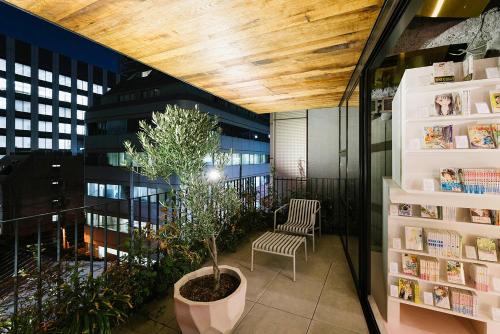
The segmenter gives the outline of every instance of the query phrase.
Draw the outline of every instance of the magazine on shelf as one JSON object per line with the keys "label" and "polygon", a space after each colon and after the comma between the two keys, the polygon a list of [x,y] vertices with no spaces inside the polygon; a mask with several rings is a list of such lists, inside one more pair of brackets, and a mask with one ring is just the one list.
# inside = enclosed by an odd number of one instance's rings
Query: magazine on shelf
{"label": "magazine on shelf", "polygon": [[480,291],[489,291],[489,286],[488,267],[484,265],[476,264],[470,264],[470,268],[469,277],[473,285],[473,287]]}
{"label": "magazine on shelf", "polygon": [[442,191],[453,192],[462,192],[462,183],[461,179],[462,169],[458,168],[443,168],[440,172],[440,183]]}
{"label": "magazine on shelf", "polygon": [[399,298],[401,299],[418,303],[420,302],[419,290],[419,286],[418,282],[413,280],[401,278],[400,277],[398,281],[399,291]]}
{"label": "magazine on shelf", "polygon": [[454,64],[451,60],[447,62],[441,62],[433,63],[433,74],[434,82],[438,83],[443,82],[453,82],[455,79],[455,73]]}
{"label": "magazine on shelf", "polygon": [[420,273],[419,277],[424,280],[435,281],[439,281],[440,269],[440,265],[438,260],[420,259],[420,267],[419,269]]}
{"label": "magazine on shelf", "polygon": [[423,218],[438,219],[442,219],[442,210],[440,206],[428,205],[421,205],[420,208],[420,216]]}
{"label": "magazine on shelf", "polygon": [[434,98],[434,109],[435,111],[434,116],[443,116],[462,115],[462,98],[460,93],[452,92],[454,93],[447,93],[436,95]]}
{"label": "magazine on shelf", "polygon": [[439,286],[434,286],[433,290],[434,304],[437,307],[448,309],[450,309],[450,307],[449,288],[446,286],[437,285]]}
{"label": "magazine on shelf", "polygon": [[478,313],[478,303],[477,296],[474,292],[465,290],[457,289],[451,289],[451,310],[455,312],[471,316],[476,316]]}
{"label": "magazine on shelf", "polygon": [[398,203],[398,215],[401,216],[409,217],[416,216],[420,206],[413,204],[400,203],[399,205]]}
{"label": "magazine on shelf", "polygon": [[490,100],[492,112],[497,113],[499,113],[500,111],[500,90],[496,90],[494,91],[490,91],[489,96],[490,94]]}
{"label": "magazine on shelf", "polygon": [[492,124],[491,126],[493,138],[497,149],[500,149],[500,123],[495,123],[497,124]]}
{"label": "magazine on shelf", "polygon": [[495,149],[495,142],[493,136],[492,129],[491,125],[487,124],[479,124],[477,125],[472,125],[468,127],[468,132],[470,147],[472,149]]}
{"label": "magazine on shelf", "polygon": [[453,128],[452,124],[447,126],[440,126],[424,127],[424,149],[449,149],[453,148]]}
{"label": "magazine on shelf", "polygon": [[478,237],[477,240],[477,251],[479,260],[486,261],[497,262],[496,241],[496,240],[484,237]]}
{"label": "magazine on shelf", "polygon": [[417,256],[409,254],[402,254],[402,270],[404,274],[410,275],[418,277],[418,260]]}
{"label": "magazine on shelf", "polygon": [[423,230],[421,227],[417,227],[405,226],[405,245],[406,249],[411,250],[417,250],[422,251],[423,249]]}
{"label": "magazine on shelf", "polygon": [[465,278],[464,267],[462,262],[452,260],[448,260],[447,263],[447,269],[446,267],[447,274],[447,278],[448,282],[458,284],[465,284]]}
{"label": "magazine on shelf", "polygon": [[472,223],[489,224],[493,224],[492,223],[491,215],[492,216],[490,209],[486,209],[470,208],[470,212],[471,220]]}

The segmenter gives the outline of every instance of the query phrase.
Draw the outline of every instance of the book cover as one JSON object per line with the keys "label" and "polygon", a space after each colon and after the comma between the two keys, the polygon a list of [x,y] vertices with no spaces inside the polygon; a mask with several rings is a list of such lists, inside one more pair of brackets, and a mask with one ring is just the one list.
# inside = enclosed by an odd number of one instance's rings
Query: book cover
{"label": "book cover", "polygon": [[443,82],[453,82],[455,77],[454,64],[451,60],[447,62],[441,62],[433,63],[433,72],[434,82],[438,83]]}
{"label": "book cover", "polygon": [[462,192],[461,169],[453,168],[443,168],[440,172],[440,183],[442,191],[455,192]]}
{"label": "book cover", "polygon": [[410,204],[400,203],[398,206],[398,215],[400,216],[404,216],[409,217],[413,216],[413,214],[415,210],[415,205]]}
{"label": "book cover", "polygon": [[405,300],[414,302],[416,301],[415,294],[416,290],[415,289],[417,282],[412,280],[407,279],[399,278],[398,282],[399,290],[399,298]]}
{"label": "book cover", "polygon": [[470,147],[472,149],[491,149],[495,148],[495,144],[493,136],[491,125],[482,124],[484,125],[477,124],[479,125],[473,125],[468,127],[468,132]]}
{"label": "book cover", "polygon": [[500,149],[500,123],[496,123],[498,124],[492,124],[491,126],[493,138],[495,142],[496,148]]}
{"label": "book cover", "polygon": [[496,90],[498,91],[490,91],[489,96],[490,94],[490,100],[492,112],[497,113],[499,113],[500,111],[500,91]]}
{"label": "book cover", "polygon": [[492,224],[492,218],[491,211],[487,209],[470,208],[470,212],[471,220],[472,223],[491,224]]}
{"label": "book cover", "polygon": [[424,149],[448,149],[453,148],[453,128],[452,124],[447,126],[440,126],[424,127]]}
{"label": "book cover", "polygon": [[477,248],[478,256],[479,260],[497,262],[496,242],[495,240],[488,238],[480,237],[478,238],[477,239]]}
{"label": "book cover", "polygon": [[417,227],[405,226],[405,242],[406,249],[415,250],[423,250],[423,229],[419,227]]}
{"label": "book cover", "polygon": [[402,257],[402,269],[404,274],[410,275],[418,277],[418,259],[416,255],[403,254]]}
{"label": "book cover", "polygon": [[439,219],[441,219],[441,207],[432,205],[421,205],[420,209],[421,215],[422,218]]}
{"label": "book cover", "polygon": [[458,284],[465,284],[465,275],[464,270],[463,263],[462,263],[458,261],[448,260],[446,269],[447,273],[447,278],[448,282]]}
{"label": "book cover", "polygon": [[434,116],[441,116],[462,115],[462,101],[460,93],[445,93],[443,94],[439,94],[434,97],[434,106],[435,112]]}
{"label": "book cover", "polygon": [[434,286],[433,290],[434,304],[437,307],[445,308],[446,309],[450,309],[450,302],[449,291],[448,287],[444,286]]}

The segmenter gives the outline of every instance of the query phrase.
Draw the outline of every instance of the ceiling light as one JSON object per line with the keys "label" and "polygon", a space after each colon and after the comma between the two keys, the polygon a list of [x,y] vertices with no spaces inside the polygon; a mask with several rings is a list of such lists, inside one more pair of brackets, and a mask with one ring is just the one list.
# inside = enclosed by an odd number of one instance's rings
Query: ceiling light
{"label": "ceiling light", "polygon": [[439,14],[443,6],[445,0],[438,0],[434,9],[431,15],[431,17],[437,17]]}

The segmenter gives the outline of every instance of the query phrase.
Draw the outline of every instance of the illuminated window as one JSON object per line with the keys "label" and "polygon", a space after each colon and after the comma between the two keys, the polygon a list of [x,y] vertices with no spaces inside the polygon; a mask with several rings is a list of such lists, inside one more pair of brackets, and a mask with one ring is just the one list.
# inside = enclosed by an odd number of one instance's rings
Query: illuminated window
{"label": "illuminated window", "polygon": [[88,104],[88,97],[86,96],[81,95],[77,95],[77,104],[80,105],[87,106]]}
{"label": "illuminated window", "polygon": [[31,75],[31,67],[27,65],[24,65],[19,63],[15,63],[15,74],[23,76],[30,77]]}
{"label": "illuminated window", "polygon": [[0,97],[0,109],[6,109],[6,98],[2,97]]}
{"label": "illuminated window", "polygon": [[[38,141],[38,145],[39,149],[52,149],[52,139],[48,138],[39,138]],[[53,183],[54,185],[54,182]]]}
{"label": "illuminated window", "polygon": [[70,150],[71,148],[71,140],[67,139],[59,139],[58,141],[59,145],[59,149],[64,150]]}
{"label": "illuminated window", "polygon": [[60,107],[59,110],[59,117],[62,118],[71,118],[71,110],[70,108]]}
{"label": "illuminated window", "polygon": [[58,127],[59,131],[59,133],[70,134],[71,134],[71,124],[63,123],[59,123]]}
{"label": "illuminated window", "polygon": [[63,91],[59,91],[59,101],[61,101],[71,103],[71,93]]}
{"label": "illuminated window", "polygon": [[39,128],[38,126],[39,131],[44,132],[52,132],[52,122],[40,121],[39,122]]}
{"label": "illuminated window", "polygon": [[18,148],[30,148],[30,137],[20,137],[16,136],[15,139],[15,147]]}
{"label": "illuminated window", "polygon": [[88,89],[88,82],[83,80],[77,79],[77,88],[81,90],[87,91]]}
{"label": "illuminated window", "polygon": [[0,90],[1,90],[5,91],[6,89],[6,79],[4,78],[0,78]]}
{"label": "illuminated window", "polygon": [[86,134],[85,125],[77,125],[76,129],[77,135],[84,135]]}
{"label": "illuminated window", "polygon": [[15,110],[21,112],[30,113],[31,111],[31,103],[28,101],[15,100]]}
{"label": "illuminated window", "polygon": [[44,104],[40,104],[38,105],[39,109],[38,110],[40,115],[46,115],[51,116],[52,114],[52,106],[50,105]]}
{"label": "illuminated window", "polygon": [[29,131],[31,128],[31,120],[29,119],[25,119],[15,118],[15,129],[18,130],[22,130]]}
{"label": "illuminated window", "polygon": [[15,81],[15,92],[17,93],[24,94],[28,95],[31,94],[31,85],[28,83],[21,82],[17,81]]}
{"label": "illuminated window", "polygon": [[39,69],[38,72],[38,79],[42,81],[51,82],[52,82],[52,72]]}
{"label": "illuminated window", "polygon": [[80,120],[84,120],[85,118],[85,111],[83,110],[77,110],[77,119]]}
{"label": "illuminated window", "polygon": [[61,75],[59,75],[59,84],[64,86],[71,87],[71,78],[67,76]]}
{"label": "illuminated window", "polygon": [[39,86],[38,89],[38,93],[39,97],[50,99],[52,98],[52,89],[50,88],[43,87]]}

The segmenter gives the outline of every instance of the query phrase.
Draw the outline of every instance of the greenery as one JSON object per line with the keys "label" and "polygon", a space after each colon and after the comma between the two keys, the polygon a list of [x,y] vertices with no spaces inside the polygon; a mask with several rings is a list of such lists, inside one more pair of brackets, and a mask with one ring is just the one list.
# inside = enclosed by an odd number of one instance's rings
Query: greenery
{"label": "greenery", "polygon": [[[214,285],[215,290],[219,289],[220,275],[218,261],[217,238],[238,212],[241,204],[235,189],[227,186],[223,176],[224,168],[228,162],[229,154],[220,151],[220,131],[216,117],[200,111],[196,108],[188,109],[168,105],[163,113],[153,113],[151,125],[141,120],[138,136],[142,152],[138,152],[130,142],[125,142],[125,147],[135,166],[139,167],[139,172],[151,179],[163,178],[167,183],[174,174],[179,178],[180,186],[176,194],[186,208],[189,214],[184,215],[179,223],[180,237],[189,242],[200,242],[204,244],[213,263]],[[212,157],[213,167],[208,173],[205,169],[206,164],[204,160],[207,156]]]}

